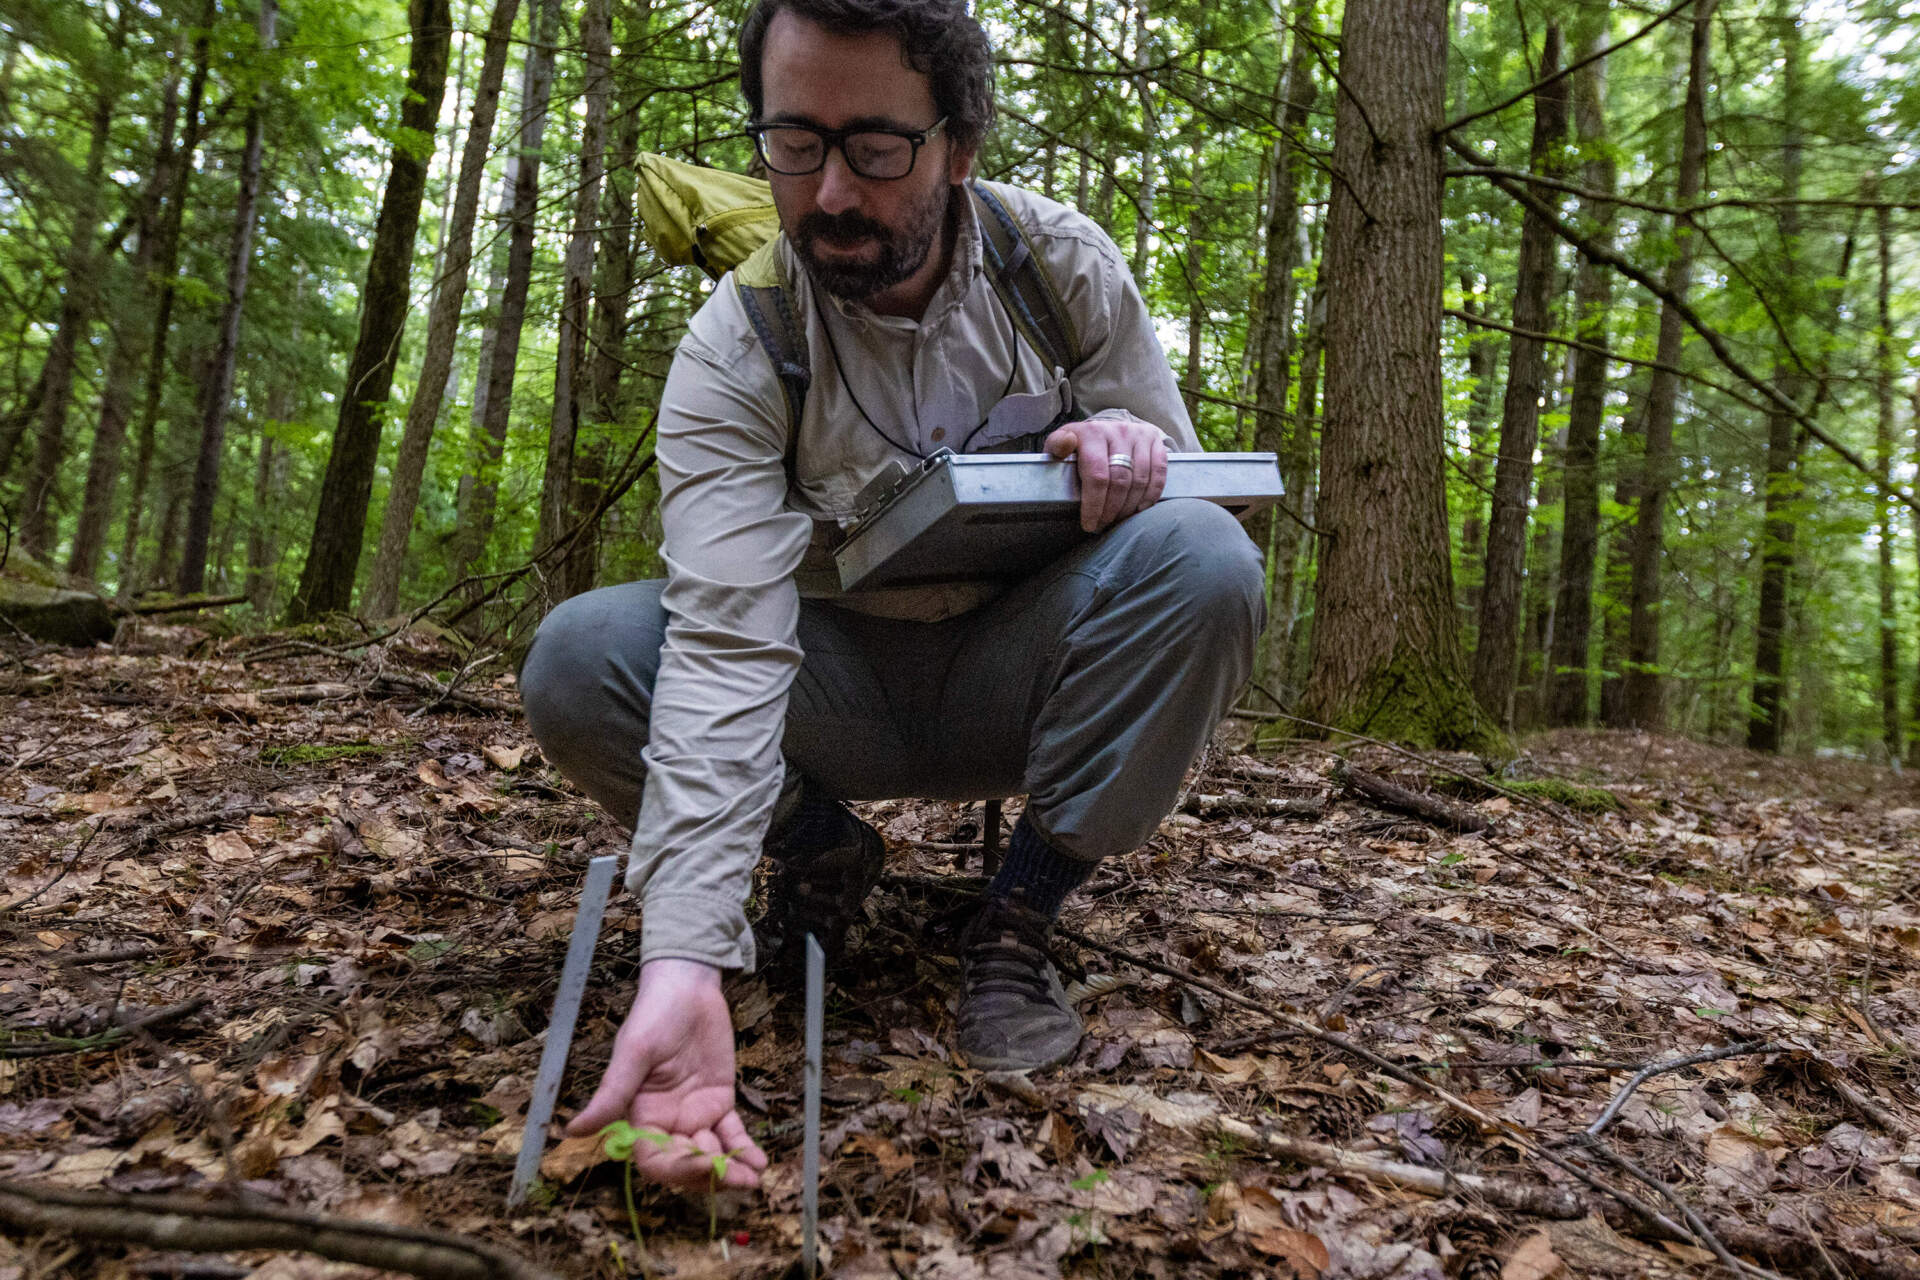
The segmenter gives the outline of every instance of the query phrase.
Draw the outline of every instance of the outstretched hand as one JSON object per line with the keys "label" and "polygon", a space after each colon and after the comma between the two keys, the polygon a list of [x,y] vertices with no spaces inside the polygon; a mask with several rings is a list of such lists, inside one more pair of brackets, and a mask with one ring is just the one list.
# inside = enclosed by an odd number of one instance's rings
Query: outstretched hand
{"label": "outstretched hand", "polygon": [[693,1191],[714,1186],[715,1156],[728,1156],[720,1186],[755,1188],[769,1159],[747,1133],[735,1106],[734,1034],[718,968],[690,960],[658,959],[643,964],[636,998],[616,1037],[609,1063],[594,1096],[566,1129],[570,1136],[592,1135],[616,1120],[667,1135],[666,1144],[644,1141],[635,1144],[633,1160],[636,1173],[650,1181]]}
{"label": "outstretched hand", "polygon": [[1168,439],[1161,429],[1138,419],[1096,418],[1062,425],[1047,437],[1044,451],[1059,460],[1077,454],[1077,472],[1081,495],[1081,525],[1087,533],[1097,532],[1159,501],[1167,479]]}

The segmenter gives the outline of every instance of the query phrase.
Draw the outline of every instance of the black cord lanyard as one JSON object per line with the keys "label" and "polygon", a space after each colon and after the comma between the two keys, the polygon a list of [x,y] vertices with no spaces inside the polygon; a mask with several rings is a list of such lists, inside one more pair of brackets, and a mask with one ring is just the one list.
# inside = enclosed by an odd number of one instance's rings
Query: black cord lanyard
{"label": "black cord lanyard", "polygon": [[[813,290],[816,309],[820,310],[823,326],[837,374],[861,417],[872,430],[895,449],[922,459],[929,456],[915,448],[902,444],[878,426],[862,405],[846,376],[832,331],[831,319],[817,292],[817,287],[809,276],[809,288]],[[1017,375],[1020,337],[1011,315],[1006,313],[1011,347],[1011,367],[1005,387],[978,424],[962,440],[956,452],[964,453],[974,437],[987,425],[993,407],[1009,395]],[[999,300],[999,291],[990,287],[995,299]],[[1003,301],[999,309],[1007,311]]]}

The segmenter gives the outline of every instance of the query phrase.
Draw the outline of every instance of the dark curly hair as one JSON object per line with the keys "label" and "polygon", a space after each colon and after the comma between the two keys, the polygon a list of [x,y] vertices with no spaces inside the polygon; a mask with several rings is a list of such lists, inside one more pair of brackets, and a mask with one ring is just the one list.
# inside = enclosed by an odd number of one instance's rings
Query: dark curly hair
{"label": "dark curly hair", "polygon": [[993,122],[994,112],[992,49],[982,25],[968,12],[966,0],[758,0],[746,19],[740,35],[740,84],[754,119],[760,119],[764,103],[762,59],[767,29],[776,15],[786,10],[840,35],[860,35],[878,31],[894,36],[901,43],[909,67],[930,77],[936,109],[949,120],[946,131],[956,146],[977,150]]}

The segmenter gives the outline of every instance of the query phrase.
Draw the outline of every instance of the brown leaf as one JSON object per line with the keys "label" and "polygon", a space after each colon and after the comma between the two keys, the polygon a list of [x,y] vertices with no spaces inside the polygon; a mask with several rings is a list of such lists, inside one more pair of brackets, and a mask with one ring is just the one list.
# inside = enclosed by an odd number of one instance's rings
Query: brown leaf
{"label": "brown leaf", "polygon": [[601,1138],[597,1134],[565,1138],[543,1155],[539,1168],[542,1177],[557,1184],[569,1182],[584,1172],[606,1160]]}
{"label": "brown leaf", "polygon": [[501,744],[488,744],[482,748],[482,753],[486,760],[497,768],[510,773],[519,767],[527,751],[527,746],[512,747]]}
{"label": "brown leaf", "polygon": [[1565,1263],[1554,1251],[1551,1239],[1545,1231],[1537,1231],[1522,1241],[1502,1267],[1501,1280],[1546,1280],[1564,1270]]}
{"label": "brown leaf", "polygon": [[1311,1233],[1288,1227],[1271,1227],[1248,1235],[1249,1242],[1256,1248],[1270,1255],[1283,1258],[1291,1264],[1299,1276],[1315,1276],[1328,1267],[1330,1260],[1327,1248],[1319,1238]]}

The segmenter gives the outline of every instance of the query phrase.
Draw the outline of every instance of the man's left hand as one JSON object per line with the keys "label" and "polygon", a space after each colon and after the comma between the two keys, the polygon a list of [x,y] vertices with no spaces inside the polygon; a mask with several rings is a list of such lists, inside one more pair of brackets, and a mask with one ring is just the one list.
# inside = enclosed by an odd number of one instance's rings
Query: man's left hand
{"label": "man's left hand", "polygon": [[1135,419],[1096,418],[1067,424],[1049,434],[1044,450],[1058,460],[1077,454],[1077,471],[1081,494],[1081,523],[1085,532],[1097,532],[1159,501],[1167,479],[1168,439],[1160,428]]}

